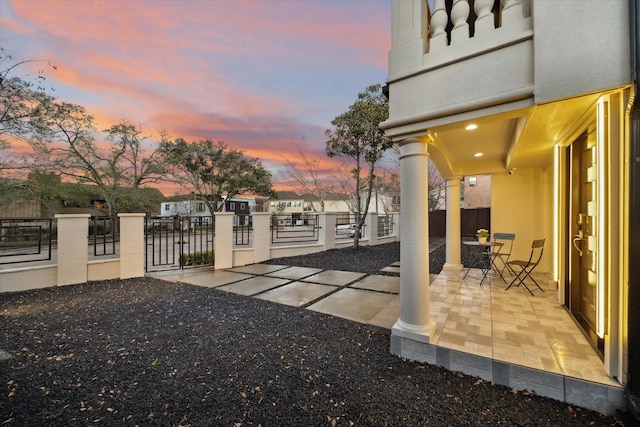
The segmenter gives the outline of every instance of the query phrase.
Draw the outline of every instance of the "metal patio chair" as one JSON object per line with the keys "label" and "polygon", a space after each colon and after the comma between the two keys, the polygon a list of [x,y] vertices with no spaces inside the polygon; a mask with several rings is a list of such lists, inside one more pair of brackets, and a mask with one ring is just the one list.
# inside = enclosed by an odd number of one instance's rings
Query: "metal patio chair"
{"label": "metal patio chair", "polygon": [[534,294],[524,281],[528,278],[531,279],[536,286],[542,291],[544,291],[531,275],[531,274],[540,261],[541,260],[544,248],[545,239],[539,239],[533,241],[531,248],[531,253],[528,261],[518,260],[508,261],[507,263],[511,269],[515,271],[515,267],[520,267],[520,271],[518,272],[513,280],[505,290],[507,290],[513,286],[517,287],[522,284],[529,292],[532,296]]}
{"label": "metal patio chair", "polygon": [[[502,279],[506,282],[504,279],[504,273],[507,269],[511,274],[516,275],[512,268],[508,264],[508,262],[512,252],[513,244],[515,237],[515,233],[494,233],[493,241],[503,243],[503,245],[499,247],[494,247],[492,252],[490,254],[492,264],[495,270],[499,272]],[[502,263],[502,269],[495,263],[499,260]]]}

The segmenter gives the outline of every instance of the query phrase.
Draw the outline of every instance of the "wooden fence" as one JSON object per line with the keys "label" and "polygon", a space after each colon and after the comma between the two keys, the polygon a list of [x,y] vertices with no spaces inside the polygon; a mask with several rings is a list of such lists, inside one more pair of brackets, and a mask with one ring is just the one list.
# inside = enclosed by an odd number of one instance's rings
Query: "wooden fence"
{"label": "wooden fence", "polygon": [[[490,230],[491,208],[479,208],[477,209],[461,209],[460,219],[461,223],[461,237],[471,237],[475,236],[478,229],[483,228]],[[429,235],[432,237],[446,237],[446,210],[429,211]]]}

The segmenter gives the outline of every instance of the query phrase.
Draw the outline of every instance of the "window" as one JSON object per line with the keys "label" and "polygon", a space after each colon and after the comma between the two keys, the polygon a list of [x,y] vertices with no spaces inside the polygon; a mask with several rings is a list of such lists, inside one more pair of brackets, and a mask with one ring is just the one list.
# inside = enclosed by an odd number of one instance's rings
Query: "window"
{"label": "window", "polygon": [[470,176],[469,179],[469,186],[472,187],[476,187],[477,185],[477,177],[475,176]]}
{"label": "window", "polygon": [[231,202],[230,201],[229,206],[230,211],[235,211],[235,202]]}
{"label": "window", "polygon": [[246,210],[246,203],[242,202],[244,203],[240,203],[240,210],[242,211]]}
{"label": "window", "polygon": [[196,206],[196,212],[204,212],[204,202],[198,202]]}

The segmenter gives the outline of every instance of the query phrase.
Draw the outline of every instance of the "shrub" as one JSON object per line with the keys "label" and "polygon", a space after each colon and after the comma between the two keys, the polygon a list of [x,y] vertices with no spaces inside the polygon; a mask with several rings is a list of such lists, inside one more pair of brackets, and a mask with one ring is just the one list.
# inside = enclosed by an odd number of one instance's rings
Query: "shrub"
{"label": "shrub", "polygon": [[185,253],[181,254],[180,259],[180,265],[183,266],[209,265],[213,265],[215,258],[214,250],[207,251],[202,251],[191,253]]}

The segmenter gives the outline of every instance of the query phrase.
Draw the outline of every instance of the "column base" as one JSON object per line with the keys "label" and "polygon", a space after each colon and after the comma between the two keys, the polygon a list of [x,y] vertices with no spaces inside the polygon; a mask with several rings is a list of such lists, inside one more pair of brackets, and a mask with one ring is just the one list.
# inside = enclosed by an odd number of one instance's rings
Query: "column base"
{"label": "column base", "polygon": [[443,266],[443,271],[451,271],[453,272],[458,271],[462,271],[464,267],[463,268],[463,264],[459,263],[445,263]]}
{"label": "column base", "polygon": [[392,327],[392,334],[401,337],[424,343],[430,343],[433,339],[436,329],[436,324],[432,321],[425,325],[412,325],[402,321],[401,319],[398,319]]}

